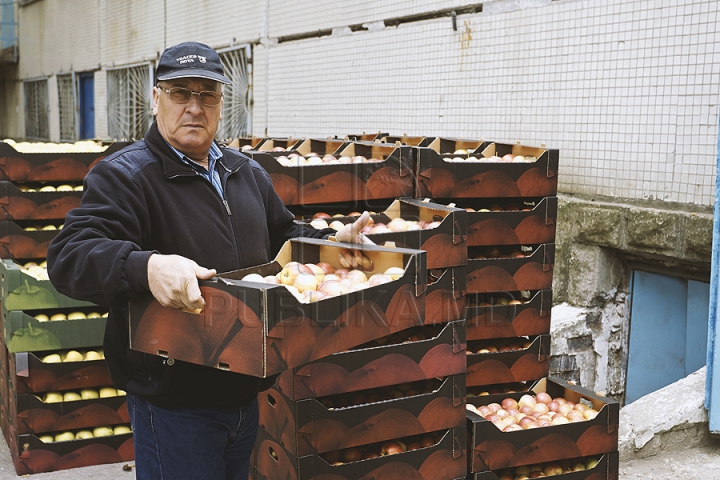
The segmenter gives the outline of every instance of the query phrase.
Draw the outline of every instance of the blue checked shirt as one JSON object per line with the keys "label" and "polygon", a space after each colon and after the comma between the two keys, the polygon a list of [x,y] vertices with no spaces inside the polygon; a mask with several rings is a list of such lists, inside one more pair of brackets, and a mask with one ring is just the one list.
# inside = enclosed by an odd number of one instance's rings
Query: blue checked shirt
{"label": "blue checked shirt", "polygon": [[208,169],[207,169],[180,152],[169,144],[168,145],[178,156],[182,161],[191,167],[194,171],[202,176],[210,182],[222,198],[224,199],[224,194],[219,174],[216,168],[216,161],[223,156],[218,146],[213,142],[210,148],[208,158]]}

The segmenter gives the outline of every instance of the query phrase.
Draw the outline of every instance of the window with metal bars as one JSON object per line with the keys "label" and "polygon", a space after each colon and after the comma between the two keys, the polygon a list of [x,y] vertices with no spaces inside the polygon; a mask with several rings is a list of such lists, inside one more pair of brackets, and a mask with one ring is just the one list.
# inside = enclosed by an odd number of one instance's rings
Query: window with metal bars
{"label": "window with metal bars", "polygon": [[60,128],[60,141],[73,142],[78,139],[77,126],[77,113],[78,115],[77,94],[78,91],[74,73],[62,74],[57,75]]}
{"label": "window with metal bars", "polygon": [[108,123],[108,133],[111,138],[118,140],[129,140],[142,138],[151,124],[152,117],[151,90],[152,69],[150,64],[142,64],[137,66],[109,69],[107,73]]}
{"label": "window with metal bars", "polygon": [[231,84],[224,86],[223,117],[220,123],[216,137],[222,140],[227,140],[247,136],[251,130],[251,111],[252,77],[251,50],[250,46],[219,52],[225,75],[231,80]]}
{"label": "window with metal bars", "polygon": [[44,79],[23,81],[25,100],[25,135],[27,139],[38,140],[49,140],[49,114],[48,83],[46,78]]}

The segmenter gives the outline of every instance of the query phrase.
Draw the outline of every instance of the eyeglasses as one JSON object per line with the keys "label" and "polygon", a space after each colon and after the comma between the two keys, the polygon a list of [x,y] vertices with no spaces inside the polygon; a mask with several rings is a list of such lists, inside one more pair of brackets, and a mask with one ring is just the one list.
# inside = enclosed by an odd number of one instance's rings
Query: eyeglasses
{"label": "eyeglasses", "polygon": [[218,92],[208,91],[202,91],[198,92],[185,88],[179,87],[175,87],[168,89],[166,89],[159,85],[157,87],[168,94],[170,99],[175,103],[180,104],[188,103],[193,95],[198,95],[201,104],[205,106],[216,106],[220,104],[223,98],[223,94]]}

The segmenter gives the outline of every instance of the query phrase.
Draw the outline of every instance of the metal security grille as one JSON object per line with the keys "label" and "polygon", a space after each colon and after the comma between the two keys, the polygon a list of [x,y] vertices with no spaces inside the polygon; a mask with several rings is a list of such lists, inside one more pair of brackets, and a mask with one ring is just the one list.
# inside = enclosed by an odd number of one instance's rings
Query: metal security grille
{"label": "metal security grille", "polygon": [[151,122],[152,112],[150,96],[151,88],[151,68],[149,64],[107,70],[107,80],[108,110],[108,132],[111,138],[119,140],[139,139],[143,137]]}
{"label": "metal security grille", "polygon": [[217,137],[221,139],[230,139],[247,136],[250,131],[250,104],[252,80],[250,54],[250,46],[243,48],[222,52],[220,56],[225,74],[231,80],[231,84],[224,86],[223,118],[219,126]]}
{"label": "metal security grille", "polygon": [[60,130],[60,141],[74,142],[78,139],[77,128],[77,88],[74,73],[57,75],[59,108]]}
{"label": "metal security grille", "polygon": [[40,140],[49,140],[49,121],[48,116],[49,109],[48,88],[47,79],[24,81],[25,107],[25,135],[27,139]]}

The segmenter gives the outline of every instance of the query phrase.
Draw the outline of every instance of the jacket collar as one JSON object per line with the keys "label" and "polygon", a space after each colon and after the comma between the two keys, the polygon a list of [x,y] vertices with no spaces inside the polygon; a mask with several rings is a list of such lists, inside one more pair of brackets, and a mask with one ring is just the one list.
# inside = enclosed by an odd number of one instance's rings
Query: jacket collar
{"label": "jacket collar", "polygon": [[[182,162],[170,147],[160,133],[156,121],[153,121],[144,138],[149,149],[158,156],[163,166],[163,170],[166,177],[172,177],[180,175],[196,175],[190,166]],[[243,155],[227,155],[227,149],[219,148],[223,155],[217,160],[217,164],[222,166],[227,172],[235,172],[244,164],[248,162],[248,158]]]}

